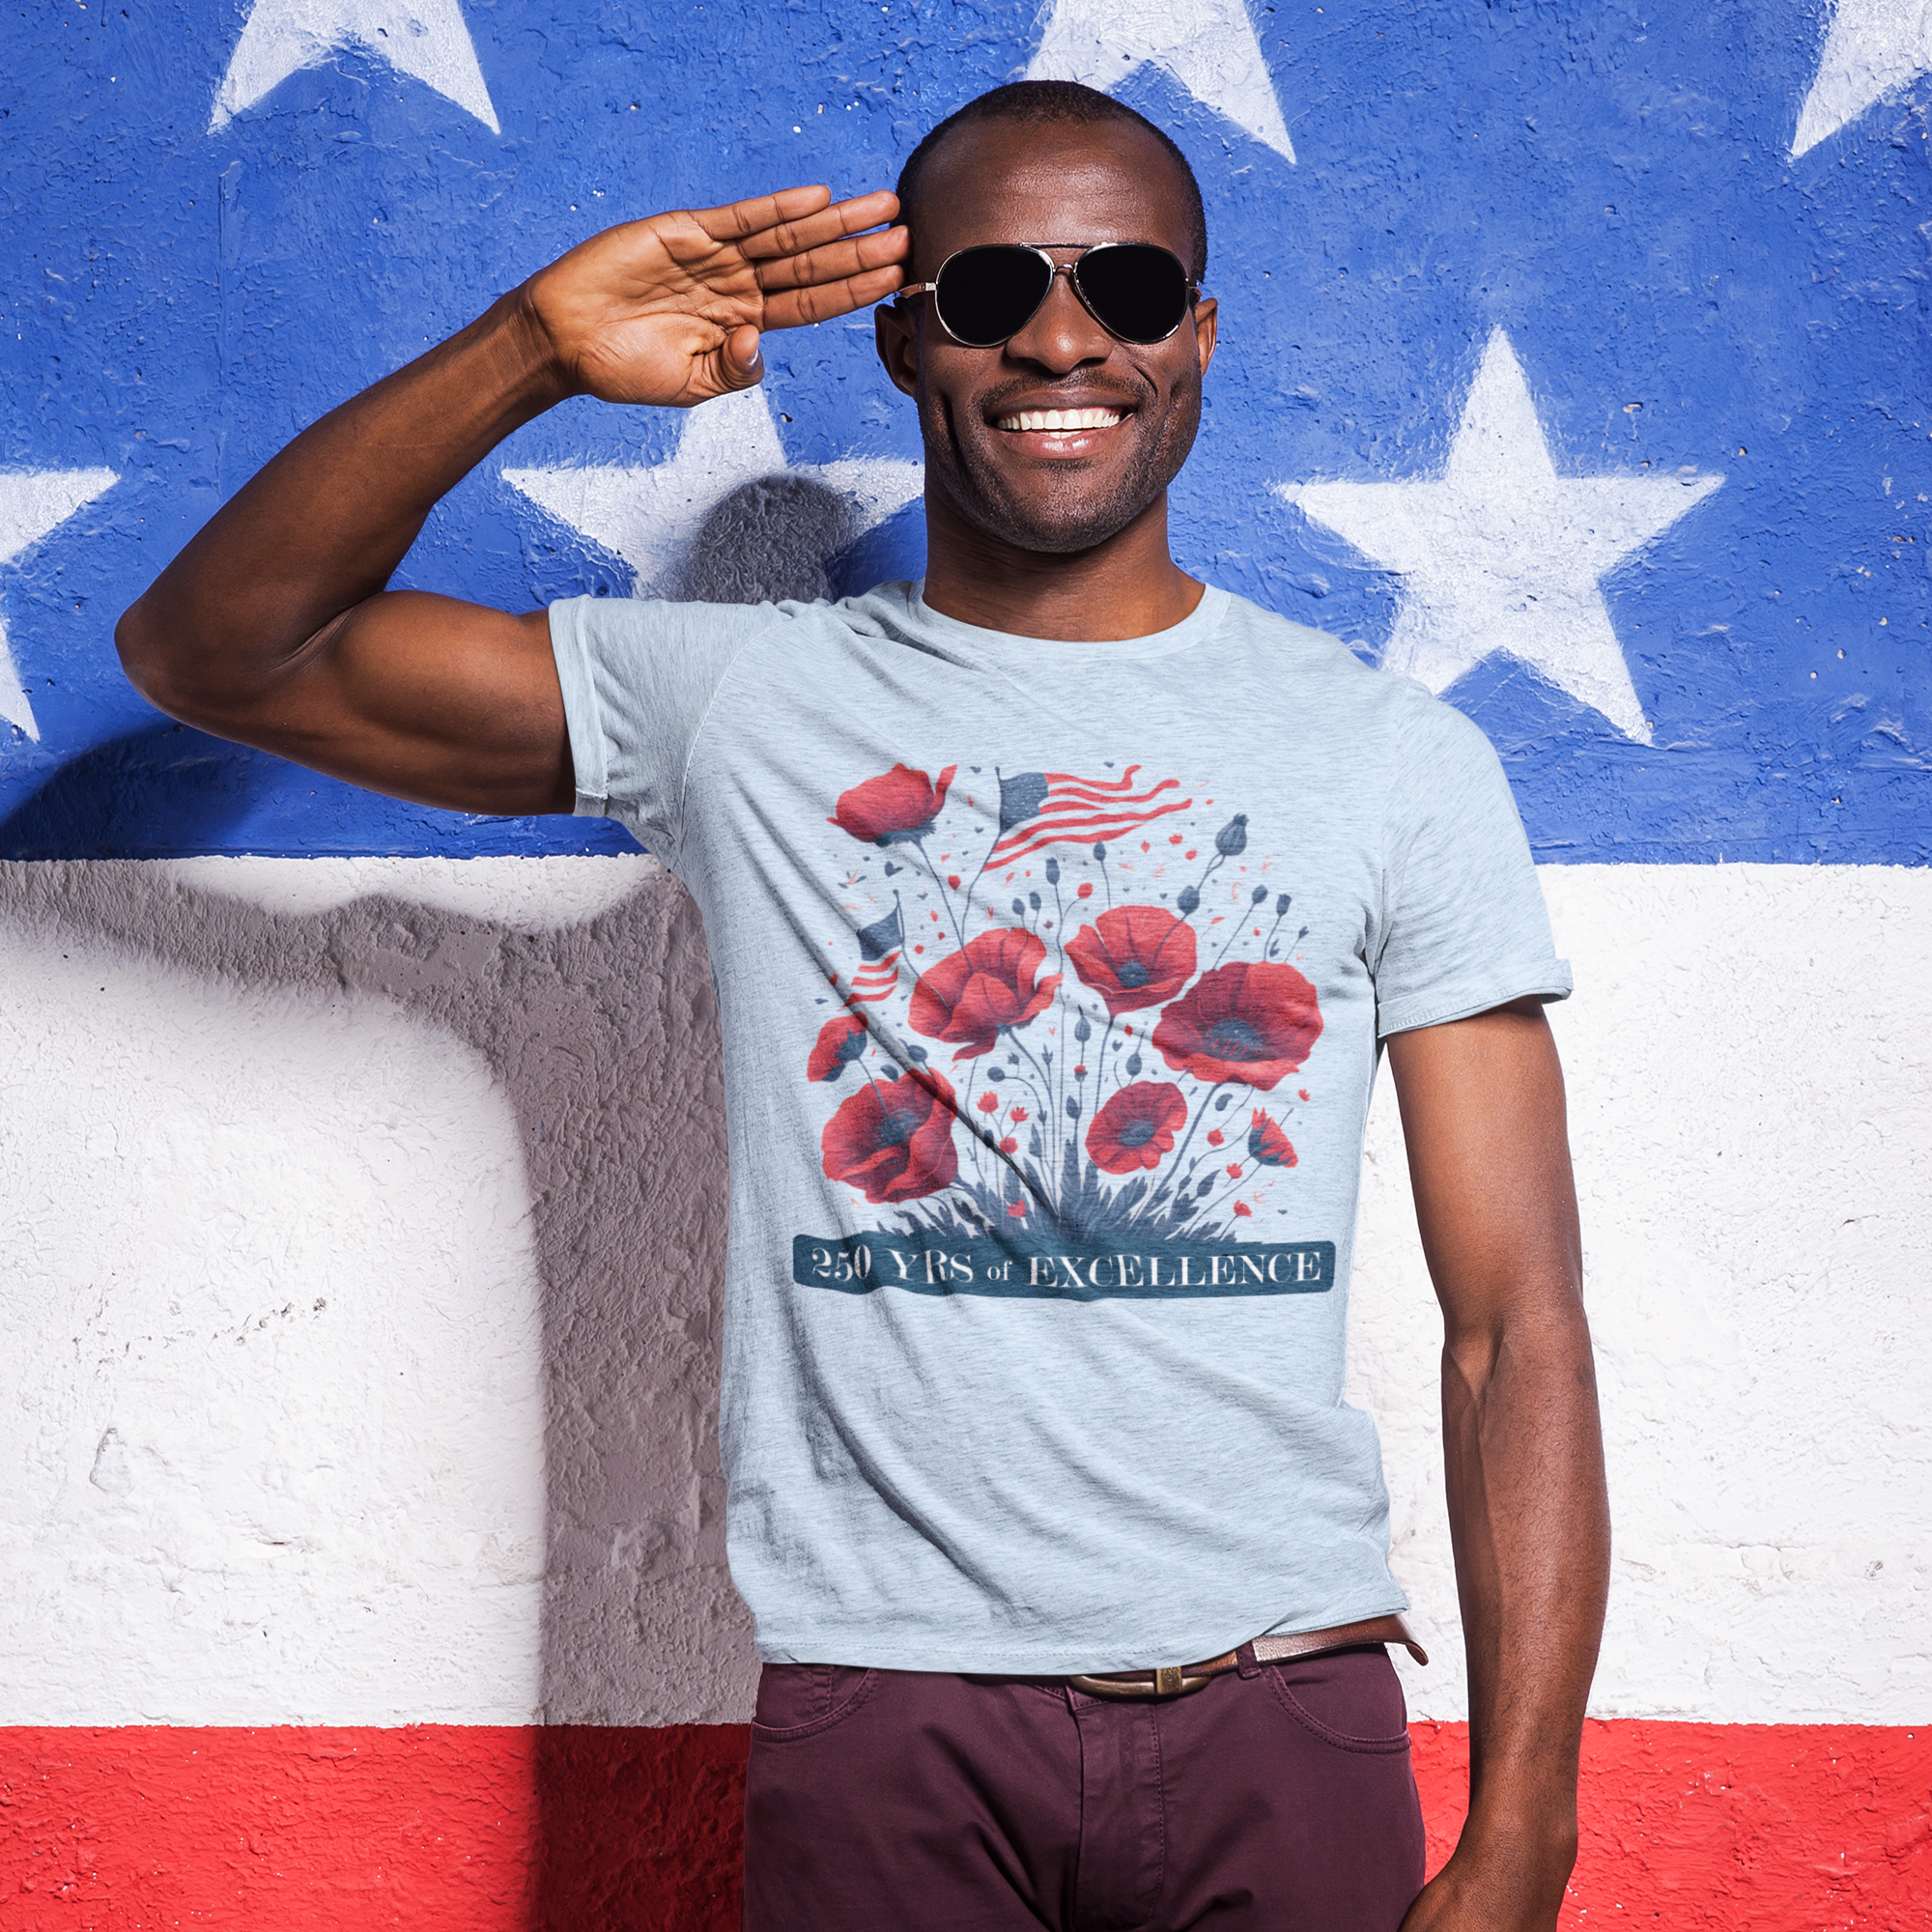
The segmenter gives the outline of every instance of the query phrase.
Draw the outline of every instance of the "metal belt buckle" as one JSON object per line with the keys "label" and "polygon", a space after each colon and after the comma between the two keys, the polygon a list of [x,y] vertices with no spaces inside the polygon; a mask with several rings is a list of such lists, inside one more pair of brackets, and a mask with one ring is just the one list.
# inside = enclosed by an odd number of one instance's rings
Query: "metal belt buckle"
{"label": "metal belt buckle", "polygon": [[1192,1693],[1211,1682],[1209,1674],[1194,1674],[1182,1667],[1156,1667],[1148,1671],[1110,1677],[1083,1675],[1072,1675],[1065,1680],[1072,1687],[1090,1695],[1107,1698],[1172,1698]]}

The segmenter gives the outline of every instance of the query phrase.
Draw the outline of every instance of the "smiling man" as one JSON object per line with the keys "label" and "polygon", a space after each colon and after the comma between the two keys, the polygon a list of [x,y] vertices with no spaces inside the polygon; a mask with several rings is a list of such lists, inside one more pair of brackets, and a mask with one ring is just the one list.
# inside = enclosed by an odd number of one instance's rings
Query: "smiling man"
{"label": "smiling man", "polygon": [[[762,1673],[747,1802],[747,1923],[755,1928],[1307,1928],[1307,1932],[1514,1932],[1553,1926],[1575,1850],[1577,1741],[1603,1612],[1608,1534],[1560,1076],[1541,1005],[1569,991],[1505,781],[1475,727],[1414,685],[1182,572],[1168,554],[1166,493],[1195,440],[1216,328],[1200,192],[1179,150],[1141,117],[1086,88],[1038,82],[999,89],[933,130],[889,194],[839,203],[812,187],[611,229],[541,271],[466,330],[306,431],[216,516],[122,622],[122,655],[140,689],[179,718],[397,795],[468,811],[609,813],[666,860],[702,908],[722,1008],[732,1158],[723,1420],[734,1578],[755,1614]],[[759,333],[873,303],[886,373],[916,403],[926,456],[927,577],[833,604],[728,607],[580,599],[521,616],[384,587],[436,502],[512,430],[568,396],[687,408],[759,380]],[[1472,1806],[1456,1854],[1428,1887],[1393,1642],[1407,1645],[1373,1425],[1343,1401],[1347,1298],[1364,1117],[1382,1047],[1397,1079],[1424,1242],[1443,1310],[1445,1455],[1472,1700]]]}

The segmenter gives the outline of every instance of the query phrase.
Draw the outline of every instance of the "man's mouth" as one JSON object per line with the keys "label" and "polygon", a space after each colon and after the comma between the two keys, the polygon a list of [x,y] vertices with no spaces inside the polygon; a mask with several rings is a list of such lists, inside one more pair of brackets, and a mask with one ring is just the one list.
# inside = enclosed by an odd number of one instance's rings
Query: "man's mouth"
{"label": "man's mouth", "polygon": [[1122,419],[1122,412],[1098,408],[1062,410],[1023,411],[996,418],[996,429],[1009,432],[1040,432],[1065,434],[1118,426]]}

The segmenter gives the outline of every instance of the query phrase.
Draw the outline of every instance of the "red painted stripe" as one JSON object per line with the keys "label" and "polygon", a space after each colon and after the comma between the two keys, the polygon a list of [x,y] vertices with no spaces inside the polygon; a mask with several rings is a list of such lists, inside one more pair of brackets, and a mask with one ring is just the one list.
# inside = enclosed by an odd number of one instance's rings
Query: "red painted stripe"
{"label": "red painted stripe", "polygon": [[[736,1726],[650,1729],[422,1727],[396,1729],[0,1729],[0,1925],[8,1932],[132,1932],[189,1925],[230,1932],[367,1932],[397,1925],[426,1932],[727,1932],[738,1923],[736,1872],[746,1732]],[[1932,1925],[1932,1754],[1926,1732],[1852,1726],[1731,1726],[1630,1722],[1591,1724],[1585,1742],[1582,1848],[1564,1932],[1620,1923],[1677,1932],[1906,1932]],[[1464,1726],[1416,1725],[1416,1760],[1435,1863],[1446,1856],[1462,1812],[1468,1752]]]}

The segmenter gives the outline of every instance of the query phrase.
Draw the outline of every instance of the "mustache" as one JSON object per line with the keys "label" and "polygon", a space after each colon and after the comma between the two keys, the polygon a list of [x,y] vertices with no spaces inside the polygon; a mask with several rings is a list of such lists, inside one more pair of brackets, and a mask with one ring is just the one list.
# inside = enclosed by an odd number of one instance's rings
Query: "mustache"
{"label": "mustache", "polygon": [[1154,399],[1153,385],[1126,386],[1115,380],[1096,382],[1091,377],[1070,376],[1056,383],[1014,381],[981,397],[982,415],[989,417],[1014,412],[1023,400],[1027,408],[1060,408],[1051,398],[1062,394],[1079,399],[1070,407],[1102,408],[1118,403],[1125,412],[1142,409]]}

